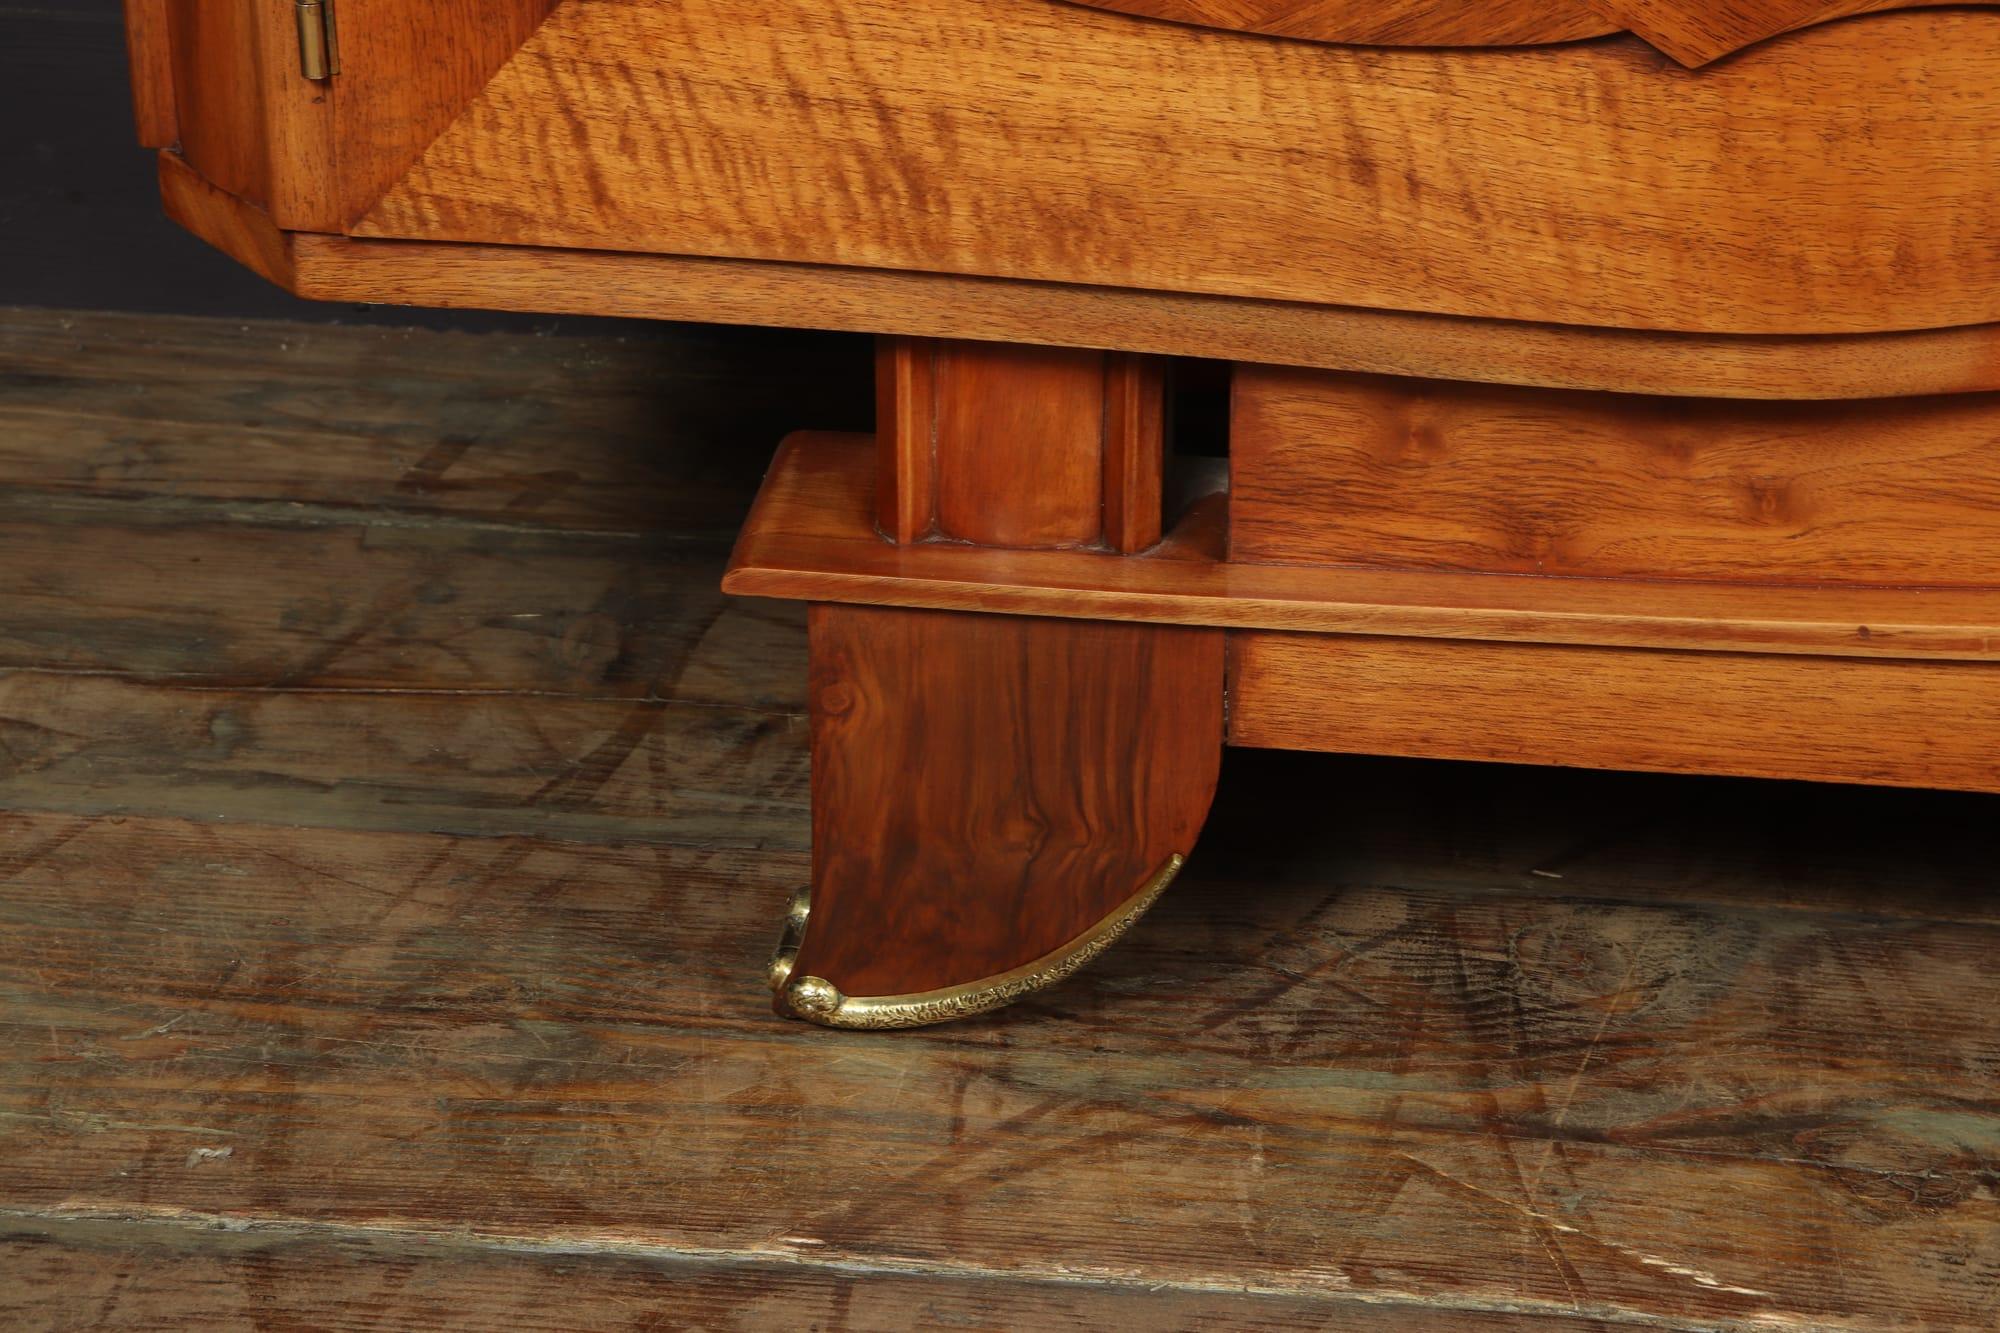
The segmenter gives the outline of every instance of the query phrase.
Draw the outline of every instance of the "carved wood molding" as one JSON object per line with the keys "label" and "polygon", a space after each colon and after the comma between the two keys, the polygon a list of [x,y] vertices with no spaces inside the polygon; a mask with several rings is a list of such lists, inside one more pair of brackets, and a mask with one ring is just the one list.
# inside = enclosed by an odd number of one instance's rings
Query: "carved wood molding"
{"label": "carved wood molding", "polygon": [[1929,7],[1920,0],[1070,0],[1083,5],[1186,24],[1330,43],[1405,46],[1498,46],[1548,44],[1630,31],[1685,66],[1696,67],[1783,32],[1861,13]]}

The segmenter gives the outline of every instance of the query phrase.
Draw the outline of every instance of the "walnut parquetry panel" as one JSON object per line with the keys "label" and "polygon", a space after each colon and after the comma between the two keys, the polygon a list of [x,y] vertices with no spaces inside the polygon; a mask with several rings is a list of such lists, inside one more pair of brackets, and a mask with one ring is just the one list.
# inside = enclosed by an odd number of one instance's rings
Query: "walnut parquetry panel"
{"label": "walnut parquetry panel", "polygon": [[355,229],[363,235],[773,260],[1026,279],[1565,324],[1714,333],[1865,333],[2000,321],[2000,12],[1984,8],[1915,11],[1811,28],[1702,70],[1680,69],[1634,38],[1491,50],[1322,46],[1150,21],[1043,0],[566,0]]}
{"label": "walnut parquetry panel", "polygon": [[339,0],[343,71],[333,90],[344,218],[358,217],[404,174],[419,155],[466,107],[560,1],[551,0]]}
{"label": "walnut parquetry panel", "polygon": [[1561,42],[1630,30],[1687,66],[1700,65],[1779,33],[1860,13],[1922,7],[1923,0],[1655,0],[1387,0],[1386,4],[1359,0],[1069,0],[1077,4],[1177,22],[1323,42],[1410,46],[1519,45]]}

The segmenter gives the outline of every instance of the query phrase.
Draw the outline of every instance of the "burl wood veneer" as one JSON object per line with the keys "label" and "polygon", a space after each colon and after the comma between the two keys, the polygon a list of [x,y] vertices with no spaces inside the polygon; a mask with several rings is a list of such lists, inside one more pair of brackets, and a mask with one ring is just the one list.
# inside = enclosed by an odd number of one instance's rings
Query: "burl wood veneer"
{"label": "burl wood veneer", "polygon": [[[242,0],[127,0],[139,123],[174,218],[302,296],[860,329],[882,334],[875,438],[800,435],[783,446],[726,578],[731,592],[811,600],[814,875],[791,909],[772,975],[780,1011],[838,1026],[888,1027],[976,1013],[1068,974],[1128,928],[1193,850],[1224,743],[2000,791],[2000,8],[1849,0],[1318,0],[485,0],[339,0],[337,9]],[[1231,379],[1228,464],[1177,456],[1170,356],[1219,361]]]}

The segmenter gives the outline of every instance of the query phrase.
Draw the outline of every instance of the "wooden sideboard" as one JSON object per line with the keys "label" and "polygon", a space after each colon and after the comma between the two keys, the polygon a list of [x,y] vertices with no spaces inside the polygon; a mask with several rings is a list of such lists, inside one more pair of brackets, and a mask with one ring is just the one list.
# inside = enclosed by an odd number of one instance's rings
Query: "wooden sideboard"
{"label": "wooden sideboard", "polygon": [[[866,330],[881,335],[875,436],[796,435],[781,448],[726,579],[732,592],[810,601],[814,880],[791,907],[771,977],[781,1012],[841,1027],[893,1027],[974,1014],[1061,978],[1111,944],[1166,888],[1197,840],[1226,744],[2000,791],[2000,7],[1918,8],[1881,0],[1395,0],[1390,5],[1288,0],[322,0],[127,0],[140,128],[176,220],[304,297]],[[1226,370],[1228,436],[1207,441],[1173,409],[1192,357]]]}

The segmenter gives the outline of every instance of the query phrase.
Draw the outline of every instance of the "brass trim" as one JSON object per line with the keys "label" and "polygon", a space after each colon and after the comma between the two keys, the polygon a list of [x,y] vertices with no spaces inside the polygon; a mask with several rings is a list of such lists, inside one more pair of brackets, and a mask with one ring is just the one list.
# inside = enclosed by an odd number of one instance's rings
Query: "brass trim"
{"label": "brass trim", "polygon": [[[953,1021],[996,1010],[1072,975],[1110,947],[1158,900],[1183,867],[1186,857],[1175,853],[1139,890],[1084,935],[1028,964],[979,981],[920,993],[883,997],[849,997],[827,980],[815,976],[793,977],[798,942],[790,935],[790,921],[770,973],[779,1011],[822,1026],[852,1030],[903,1029]],[[802,932],[810,896],[803,894],[804,906],[795,898],[794,911]]]}
{"label": "brass trim", "polygon": [[810,913],[810,887],[798,889],[789,903],[783,927],[768,970],[768,979],[774,993],[782,994],[791,978]]}

